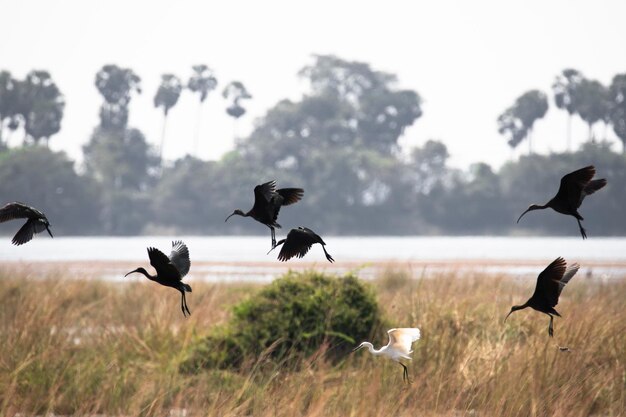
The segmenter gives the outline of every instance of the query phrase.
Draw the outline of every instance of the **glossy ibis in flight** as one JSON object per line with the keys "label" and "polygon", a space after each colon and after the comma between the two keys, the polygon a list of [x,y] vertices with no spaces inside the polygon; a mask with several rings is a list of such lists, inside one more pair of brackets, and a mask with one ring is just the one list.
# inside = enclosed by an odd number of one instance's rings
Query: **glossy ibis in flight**
{"label": "glossy ibis in flight", "polygon": [[562,177],[559,189],[556,195],[544,205],[533,204],[518,218],[517,223],[527,212],[540,209],[544,209],[549,207],[558,212],[563,214],[570,215],[576,218],[583,239],[587,238],[586,232],[581,224],[582,217],[577,211],[585,197],[604,187],[607,183],[606,179],[602,179],[592,180],[596,171],[594,166],[587,166]]}
{"label": "glossy ibis in flight", "polygon": [[190,313],[186,301],[185,292],[192,292],[191,286],[182,282],[181,279],[188,273],[190,266],[189,252],[187,246],[181,241],[174,241],[172,244],[172,251],[169,258],[158,249],[151,247],[147,249],[151,265],[153,266],[157,274],[154,276],[150,275],[145,269],[140,267],[126,274],[125,277],[132,273],[141,273],[149,279],[162,285],[174,288],[181,292],[181,308],[185,316]]}
{"label": "glossy ibis in flight", "polygon": [[49,228],[50,224],[44,214],[40,211],[34,208],[19,202],[14,202],[5,204],[0,210],[0,223],[15,219],[25,218],[29,220],[23,225],[13,238],[11,242],[15,245],[21,245],[31,240],[34,234],[46,230],[52,238],[53,236]]}
{"label": "glossy ibis in flight", "polygon": [[376,356],[383,355],[400,364],[403,368],[403,380],[410,384],[407,366],[400,362],[400,359],[411,360],[410,354],[414,352],[411,349],[412,343],[420,339],[421,334],[419,328],[399,328],[388,330],[389,340],[387,345],[377,350],[373,347],[372,343],[366,341],[362,343],[353,350],[353,352],[365,347],[367,347],[370,353]]}
{"label": "glossy ibis in flight", "polygon": [[539,274],[536,286],[535,291],[529,300],[524,304],[512,307],[505,320],[515,311],[530,307],[537,311],[547,314],[550,318],[549,329],[549,336],[553,337],[553,315],[562,316],[553,308],[558,304],[558,300],[562,290],[579,269],[579,265],[575,263],[566,268],[566,261],[560,257],[555,260]]}
{"label": "glossy ibis in flight", "polygon": [[276,190],[276,181],[270,181],[256,186],[254,189],[255,200],[252,209],[245,213],[239,209],[234,210],[232,214],[227,217],[225,221],[234,215],[246,217],[251,217],[261,223],[269,227],[271,231],[272,248],[276,247],[275,228],[281,228],[280,224],[277,223],[277,219],[281,206],[291,205],[301,200],[304,190],[300,188],[285,188]]}
{"label": "glossy ibis in flight", "polygon": [[[285,239],[281,239],[275,246],[276,247],[284,244],[277,259],[281,261],[286,261],[294,257],[303,258],[310,249],[313,244],[317,243],[321,244],[327,260],[332,263],[334,260],[330,254],[326,251],[325,246],[326,245],[322,238],[310,229],[305,227],[299,227],[296,229],[291,229]],[[273,247],[270,252],[274,249]]]}

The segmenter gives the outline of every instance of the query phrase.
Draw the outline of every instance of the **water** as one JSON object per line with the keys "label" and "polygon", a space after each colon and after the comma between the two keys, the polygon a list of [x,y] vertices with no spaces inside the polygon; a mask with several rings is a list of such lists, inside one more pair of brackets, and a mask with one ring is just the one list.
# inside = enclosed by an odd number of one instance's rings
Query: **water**
{"label": "water", "polygon": [[[289,268],[297,269],[311,267],[337,272],[358,268],[366,275],[373,275],[376,266],[393,263],[416,266],[430,270],[447,267],[462,268],[470,266],[484,270],[520,273],[537,273],[538,265],[546,265],[558,256],[593,267],[595,273],[626,274],[626,238],[592,238],[584,241],[576,237],[389,237],[354,237],[324,236],[328,251],[338,262],[332,265],[327,262],[319,245],[315,245],[303,260],[295,259],[283,264],[276,260],[277,250],[267,256],[270,245],[269,236],[179,236],[189,247],[192,263],[192,279],[228,281],[233,280],[269,280]],[[85,267],[93,265],[104,269],[101,275],[108,279],[118,279],[122,271],[142,265],[148,266],[146,247],[154,246],[169,254],[172,238],[160,236],[118,237],[58,237],[53,239],[39,234],[33,241],[18,247],[10,244],[10,238],[6,236],[0,239],[0,263],[12,262],[45,264],[72,263]]]}

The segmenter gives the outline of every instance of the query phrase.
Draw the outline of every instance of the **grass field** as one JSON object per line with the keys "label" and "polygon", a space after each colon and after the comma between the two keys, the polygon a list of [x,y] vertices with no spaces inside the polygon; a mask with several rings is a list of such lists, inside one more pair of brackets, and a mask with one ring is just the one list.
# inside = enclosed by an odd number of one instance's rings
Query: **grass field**
{"label": "grass field", "polygon": [[[514,313],[504,325],[503,320],[511,305],[523,303],[533,291],[534,281],[480,274],[457,276],[449,273],[423,279],[403,270],[387,270],[372,282],[386,321],[396,327],[419,326],[423,337],[414,346],[413,362],[409,366],[413,384],[403,385],[401,366],[363,351],[350,355],[336,367],[325,361],[322,350],[300,367],[278,366],[261,357],[243,373],[212,369],[191,375],[178,371],[192,346],[215,326],[228,320],[231,306],[261,287],[249,284],[193,284],[193,292],[188,298],[191,318],[182,317],[178,292],[150,283],[112,283],[86,279],[68,279],[63,271],[27,269],[0,266],[0,410],[1,416],[58,414],[128,416],[467,416],[626,416],[626,279],[604,284],[577,275],[566,288],[557,308],[564,318],[555,320],[555,338],[547,338],[548,317],[530,310]],[[560,351],[558,346],[568,346],[570,351]]]}

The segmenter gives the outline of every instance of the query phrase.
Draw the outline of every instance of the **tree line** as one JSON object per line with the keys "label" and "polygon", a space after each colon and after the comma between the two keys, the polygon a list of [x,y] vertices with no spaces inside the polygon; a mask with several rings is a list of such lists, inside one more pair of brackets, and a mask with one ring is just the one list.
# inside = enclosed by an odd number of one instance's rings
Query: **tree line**
{"label": "tree line", "polygon": [[[64,152],[53,152],[44,145],[50,137],[26,132],[24,145],[0,150],[0,195],[4,201],[20,200],[42,208],[59,234],[100,234],[131,235],[143,233],[234,234],[266,233],[264,229],[250,221],[224,223],[224,218],[235,208],[249,209],[252,204],[254,185],[275,178],[281,186],[304,187],[305,195],[297,210],[283,212],[281,221],[285,227],[304,225],[327,234],[497,234],[524,233],[577,234],[565,218],[547,215],[529,217],[521,227],[514,220],[531,202],[544,203],[556,192],[561,175],[583,166],[596,164],[599,176],[609,179],[607,190],[585,204],[583,212],[595,213],[586,220],[590,235],[617,235],[626,233],[626,223],[622,215],[626,194],[617,191],[626,177],[626,157],[604,140],[590,140],[575,151],[545,155],[531,154],[507,163],[497,171],[482,162],[461,170],[448,166],[449,154],[444,142],[432,140],[414,149],[403,149],[398,142],[406,128],[414,124],[423,114],[423,99],[415,90],[398,88],[396,75],[376,70],[366,63],[349,61],[333,56],[319,55],[298,73],[310,86],[299,100],[281,100],[258,120],[249,136],[238,141],[234,149],[216,161],[205,161],[189,155],[164,165],[158,148],[149,145],[141,131],[127,125],[132,96],[141,92],[141,78],[130,69],[107,64],[96,74],[95,85],[103,98],[99,122],[83,148],[84,162],[78,169]],[[55,103],[62,119],[64,98],[48,74],[20,81],[3,72],[0,87],[0,118],[7,131],[32,130],[34,120],[54,120],[39,114]],[[174,74],[164,74],[153,104],[163,112],[164,132],[168,115],[185,89],[199,96],[199,107],[217,86],[217,80],[208,66],[198,65],[186,85]],[[502,129],[506,136],[516,132],[518,142],[527,139],[535,120],[547,110],[547,95],[533,91],[520,97],[498,120],[500,129],[506,121],[518,130]],[[554,99],[557,107],[586,120],[585,100],[589,90],[564,81],[566,70],[555,80]],[[600,119],[619,135],[626,119],[624,85],[626,74],[616,75],[607,91],[617,91]],[[236,119],[246,113],[240,101],[252,98],[241,82],[230,82],[222,92],[231,101],[225,111]],[[29,97],[40,97],[28,105],[16,103]],[[559,88],[561,80],[570,90]]]}
{"label": "tree line", "polygon": [[[601,139],[606,140],[607,130],[610,126],[623,144],[623,152],[626,153],[626,73],[614,75],[610,86],[603,85],[600,81],[586,78],[580,71],[573,69],[566,69],[557,75],[552,86],[554,102],[557,108],[566,111],[568,115],[566,133],[568,151],[571,147],[571,124],[573,116],[578,115],[588,126],[588,140],[594,140],[593,126],[598,123],[604,124],[604,135]],[[530,90],[518,97],[513,104],[500,115],[497,120],[499,132],[507,137],[508,143],[513,149],[526,139],[529,143],[529,149],[532,149],[531,140],[533,128],[536,121],[544,117],[549,107],[547,95],[539,90]]]}

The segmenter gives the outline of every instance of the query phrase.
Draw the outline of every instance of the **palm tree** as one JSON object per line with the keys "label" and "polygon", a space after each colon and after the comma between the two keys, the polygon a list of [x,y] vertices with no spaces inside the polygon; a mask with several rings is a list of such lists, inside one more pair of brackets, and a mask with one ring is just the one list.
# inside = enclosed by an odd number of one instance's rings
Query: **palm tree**
{"label": "palm tree", "polygon": [[528,139],[529,147],[529,153],[533,152],[531,140],[534,123],[539,119],[544,117],[548,109],[548,103],[546,95],[542,92],[538,90],[532,90],[523,94],[516,99],[515,103],[497,118],[499,133],[503,134],[508,133],[509,137],[508,144],[514,149],[523,139]]}
{"label": "palm tree", "polygon": [[609,89],[610,95],[611,110],[610,111],[610,120],[614,131],[623,144],[623,153],[626,154],[626,73],[616,75],[613,79]]}
{"label": "palm tree", "polygon": [[154,106],[157,108],[162,107],[164,116],[163,121],[160,150],[159,148],[161,161],[162,160],[164,143],[165,141],[167,117],[170,109],[176,105],[182,91],[182,84],[180,79],[176,76],[172,74],[163,74],[160,86],[159,87],[154,98]]}
{"label": "palm tree", "polygon": [[234,119],[234,129],[235,133],[234,136],[236,136],[236,124],[239,118],[245,114],[246,110],[240,103],[240,100],[253,98],[252,97],[243,84],[239,81],[232,81],[223,89],[222,95],[225,99],[230,100],[231,104],[226,109],[226,113]]}
{"label": "palm tree", "polygon": [[194,156],[197,155],[198,147],[198,138],[201,120],[202,108],[203,104],[207,98],[209,93],[217,87],[218,82],[212,69],[205,65],[196,65],[192,67],[193,73],[188,82],[187,87],[189,90],[199,95],[199,105],[194,140]]}
{"label": "palm tree", "polygon": [[556,78],[552,86],[554,94],[555,105],[560,109],[564,109],[568,112],[567,131],[566,135],[567,145],[567,150],[569,151],[571,147],[571,123],[573,114],[577,111],[575,96],[576,98],[576,92],[583,78],[582,74],[578,71],[574,69],[564,69]]}
{"label": "palm tree", "polygon": [[607,125],[609,120],[610,105],[609,92],[608,88],[596,80],[583,79],[580,83],[576,92],[576,110],[579,115],[588,125],[588,138],[591,142],[593,138],[593,133],[592,126],[599,121],[604,121]]}

